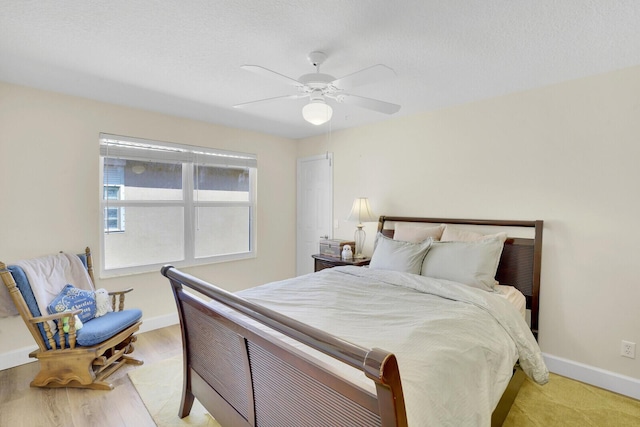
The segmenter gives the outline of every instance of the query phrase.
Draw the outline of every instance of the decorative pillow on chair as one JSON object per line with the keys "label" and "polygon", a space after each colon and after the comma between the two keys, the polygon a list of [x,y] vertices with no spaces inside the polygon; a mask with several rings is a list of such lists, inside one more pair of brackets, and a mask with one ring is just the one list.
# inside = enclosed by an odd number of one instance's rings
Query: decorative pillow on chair
{"label": "decorative pillow on chair", "polygon": [[78,315],[82,322],[86,322],[90,320],[95,316],[96,310],[96,305],[95,296],[93,291],[84,290],[76,288],[68,283],[47,307],[50,314],[53,314],[70,310],[74,310],[79,309],[83,311]]}
{"label": "decorative pillow on chair", "polygon": [[378,232],[376,244],[369,268],[374,269],[391,270],[416,274],[420,274],[423,260],[432,243],[432,239],[428,238],[424,241],[420,243],[412,243],[404,241],[390,239]]}

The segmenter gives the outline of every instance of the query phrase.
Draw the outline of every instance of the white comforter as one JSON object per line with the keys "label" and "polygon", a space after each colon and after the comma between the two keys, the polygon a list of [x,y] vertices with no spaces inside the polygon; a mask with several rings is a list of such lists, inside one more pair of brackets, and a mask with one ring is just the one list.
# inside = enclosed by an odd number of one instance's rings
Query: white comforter
{"label": "white comforter", "polygon": [[[398,360],[408,417],[409,426],[490,426],[491,414],[511,378],[513,365],[519,358],[522,369],[537,383],[545,384],[549,377],[538,346],[522,316],[509,302],[497,295],[460,284],[411,274],[354,267],[339,267],[284,281],[276,282],[239,292],[243,297],[366,348],[377,347],[394,353]],[[360,372],[346,365],[338,364],[330,357],[314,352],[321,362],[362,387],[376,393],[373,383]],[[300,343],[286,339],[298,348],[305,348]]]}

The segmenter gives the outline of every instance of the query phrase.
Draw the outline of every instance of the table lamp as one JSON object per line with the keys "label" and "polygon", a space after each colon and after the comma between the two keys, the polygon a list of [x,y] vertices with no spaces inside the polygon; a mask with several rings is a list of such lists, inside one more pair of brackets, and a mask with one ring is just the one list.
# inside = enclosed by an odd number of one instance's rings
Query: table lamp
{"label": "table lamp", "polygon": [[366,237],[366,233],[363,229],[363,222],[372,222],[377,221],[377,217],[372,211],[369,203],[368,198],[355,198],[351,211],[347,220],[358,222],[357,228],[354,235],[355,245],[355,253],[354,258],[364,258],[362,253]]}

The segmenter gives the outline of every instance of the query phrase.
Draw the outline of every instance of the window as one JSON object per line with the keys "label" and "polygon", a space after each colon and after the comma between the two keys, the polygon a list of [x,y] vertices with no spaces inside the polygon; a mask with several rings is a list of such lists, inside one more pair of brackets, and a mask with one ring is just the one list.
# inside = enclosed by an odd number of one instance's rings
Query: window
{"label": "window", "polygon": [[100,134],[102,226],[102,260],[100,272],[101,277],[154,270],[165,264],[183,266],[255,257],[255,229],[257,162],[255,155],[104,134]]}
{"label": "window", "polygon": [[[124,208],[112,207],[107,204],[105,211],[104,231],[124,231]],[[120,200],[122,192],[122,185],[104,185],[104,200]]]}

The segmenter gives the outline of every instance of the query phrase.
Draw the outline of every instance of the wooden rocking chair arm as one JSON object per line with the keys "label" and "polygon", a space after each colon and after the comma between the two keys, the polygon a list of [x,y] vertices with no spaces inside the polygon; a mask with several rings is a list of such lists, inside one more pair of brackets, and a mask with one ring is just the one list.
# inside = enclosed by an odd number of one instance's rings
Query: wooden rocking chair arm
{"label": "wooden rocking chair arm", "polygon": [[129,288],[122,291],[112,291],[107,293],[111,298],[112,309],[115,311],[120,311],[124,310],[125,302],[125,294],[131,292],[134,288]]}
{"label": "wooden rocking chair arm", "polygon": [[76,309],[77,310],[61,312],[45,316],[36,317],[28,319],[30,323],[36,324],[45,322],[51,320],[56,320],[75,315],[82,313],[82,310]]}
{"label": "wooden rocking chair arm", "polygon": [[120,295],[128,293],[134,290],[132,289],[134,288],[130,288],[120,291],[112,291],[108,292],[108,295]]}

